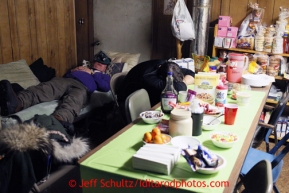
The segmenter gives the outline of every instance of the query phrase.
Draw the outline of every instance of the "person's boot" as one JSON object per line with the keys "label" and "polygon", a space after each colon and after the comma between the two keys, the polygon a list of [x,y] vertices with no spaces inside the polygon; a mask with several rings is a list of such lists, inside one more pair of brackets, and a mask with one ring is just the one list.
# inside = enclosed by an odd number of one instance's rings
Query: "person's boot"
{"label": "person's boot", "polygon": [[7,116],[16,112],[20,111],[22,107],[21,101],[19,100],[17,96],[14,92],[10,83],[8,80],[1,80],[0,83],[0,99],[1,115],[3,116]]}

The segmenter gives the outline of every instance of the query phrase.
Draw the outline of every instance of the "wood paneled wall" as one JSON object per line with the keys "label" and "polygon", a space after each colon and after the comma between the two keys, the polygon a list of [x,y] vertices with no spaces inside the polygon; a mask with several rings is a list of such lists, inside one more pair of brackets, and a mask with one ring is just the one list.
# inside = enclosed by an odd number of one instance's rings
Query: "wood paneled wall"
{"label": "wood paneled wall", "polygon": [[[265,8],[265,12],[263,22],[269,25],[274,24],[278,18],[280,5],[281,6],[289,8],[289,0],[257,0],[253,1],[249,0],[211,0],[211,9],[210,20],[212,28],[217,21],[220,15],[226,15],[232,17],[232,26],[239,27],[242,22],[251,11],[251,8],[247,5],[251,2],[255,3],[259,3],[259,8]],[[172,34],[170,26],[172,17],[171,15],[164,15],[163,12],[164,0],[153,0],[153,38],[152,55],[152,59],[160,58],[167,59],[172,57],[176,57],[176,40]],[[185,41],[182,51],[184,57],[191,57],[190,47],[191,41]],[[188,8],[190,12],[192,12],[193,0],[185,0]],[[213,38],[208,40],[213,41]],[[209,52],[208,55],[212,55]]]}
{"label": "wood paneled wall", "polygon": [[217,20],[219,15],[227,15],[232,17],[232,25],[238,27],[242,24],[241,23],[246,16],[251,12],[251,7],[250,9],[248,5],[251,1],[253,3],[258,3],[260,8],[265,8],[265,12],[264,16],[263,21],[262,23],[266,23],[267,25],[274,24],[278,18],[280,12],[279,9],[281,6],[289,8],[289,1],[287,0],[254,0],[256,1],[248,0],[210,0],[212,1],[211,8],[211,21]]}
{"label": "wood paneled wall", "polygon": [[19,60],[24,59],[30,64],[41,56],[45,64],[56,69],[57,76],[62,76],[67,70],[76,65],[76,46],[75,23],[74,0],[0,0],[0,63],[6,63]]}

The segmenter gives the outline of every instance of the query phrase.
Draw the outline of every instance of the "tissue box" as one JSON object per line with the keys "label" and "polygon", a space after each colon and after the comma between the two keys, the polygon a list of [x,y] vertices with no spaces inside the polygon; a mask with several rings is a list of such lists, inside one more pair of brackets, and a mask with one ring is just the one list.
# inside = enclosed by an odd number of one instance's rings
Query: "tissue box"
{"label": "tissue box", "polygon": [[236,38],[237,36],[238,31],[238,27],[228,27],[227,30],[227,37],[231,37]]}
{"label": "tissue box", "polygon": [[220,37],[226,37],[227,35],[228,27],[222,27],[218,26],[217,36]]}
{"label": "tissue box", "polygon": [[218,22],[218,26],[221,27],[230,27],[231,23],[231,17],[229,16],[219,16]]}

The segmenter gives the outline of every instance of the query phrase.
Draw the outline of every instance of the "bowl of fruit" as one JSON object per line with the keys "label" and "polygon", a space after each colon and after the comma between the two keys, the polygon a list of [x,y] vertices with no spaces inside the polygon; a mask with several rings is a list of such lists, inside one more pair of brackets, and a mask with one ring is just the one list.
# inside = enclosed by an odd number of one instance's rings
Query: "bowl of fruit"
{"label": "bowl of fruit", "polygon": [[216,132],[211,135],[211,139],[214,145],[221,148],[230,148],[238,141],[238,137],[237,135],[230,132]]}
{"label": "bowl of fruit", "polygon": [[171,136],[167,134],[162,133],[160,129],[157,127],[154,128],[150,131],[152,132],[148,132],[144,133],[143,140],[144,143],[155,144],[169,144],[171,141]]}

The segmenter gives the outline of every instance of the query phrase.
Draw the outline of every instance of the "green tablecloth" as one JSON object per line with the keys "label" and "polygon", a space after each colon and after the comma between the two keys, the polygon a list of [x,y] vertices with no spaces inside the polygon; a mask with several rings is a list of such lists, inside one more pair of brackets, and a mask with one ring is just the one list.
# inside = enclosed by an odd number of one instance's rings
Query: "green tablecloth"
{"label": "green tablecloth", "polygon": [[[81,163],[80,167],[82,180],[87,183],[82,192],[177,192],[184,192],[188,191],[197,192],[223,192],[225,186],[235,186],[226,183],[232,171],[237,158],[253,120],[266,93],[254,91],[249,91],[252,93],[250,105],[245,107],[240,106],[238,111],[236,120],[234,125],[227,125],[223,124],[223,117],[221,118],[222,122],[214,131],[229,131],[236,133],[239,137],[238,141],[231,149],[223,149],[215,147],[209,138],[212,131],[203,131],[201,136],[196,137],[201,141],[201,143],[213,152],[222,156],[227,160],[227,166],[217,173],[208,175],[196,173],[193,172],[182,156],[179,161],[175,166],[172,172],[169,176],[138,170],[132,168],[132,155],[143,145],[142,138],[144,133],[151,130],[155,125],[150,125],[141,121],[134,125]],[[174,185],[174,181],[183,181],[182,186],[177,188],[159,187],[144,187],[150,185],[149,181],[159,182],[162,181]],[[237,102],[228,98],[227,103],[235,103]],[[167,115],[165,118],[170,119]],[[247,139],[246,143],[250,143]],[[212,187],[213,185],[220,187]],[[202,186],[205,182],[205,187]]]}

